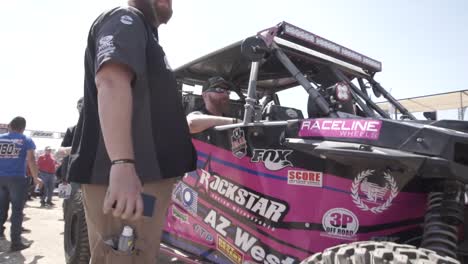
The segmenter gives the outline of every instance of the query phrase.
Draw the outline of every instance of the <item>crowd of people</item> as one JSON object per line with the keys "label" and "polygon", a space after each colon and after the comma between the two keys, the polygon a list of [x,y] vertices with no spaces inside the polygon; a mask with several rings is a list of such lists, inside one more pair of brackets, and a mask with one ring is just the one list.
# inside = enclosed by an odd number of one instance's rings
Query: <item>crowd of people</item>
{"label": "crowd of people", "polygon": [[27,201],[39,196],[41,208],[47,208],[55,206],[52,199],[58,178],[61,166],[61,156],[57,160],[50,146],[46,146],[43,151],[39,151],[40,154],[36,155],[36,146],[32,138],[23,134],[26,127],[26,122],[25,118],[18,116],[13,119],[9,124],[7,133],[0,134],[0,240],[6,239],[5,234],[5,224],[8,218],[8,213],[11,205],[11,211],[10,220],[11,224],[10,235],[11,242],[10,251],[18,251],[29,247],[31,245],[23,242],[20,234],[32,232],[22,226],[24,215],[23,211]]}

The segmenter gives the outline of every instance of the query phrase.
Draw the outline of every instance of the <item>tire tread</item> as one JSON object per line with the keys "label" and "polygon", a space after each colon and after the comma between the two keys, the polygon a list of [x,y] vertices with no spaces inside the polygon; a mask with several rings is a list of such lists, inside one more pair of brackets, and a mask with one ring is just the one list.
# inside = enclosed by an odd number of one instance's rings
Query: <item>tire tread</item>
{"label": "tire tread", "polygon": [[409,245],[404,245],[391,242],[382,242],[367,241],[363,242],[357,242],[335,246],[327,249],[322,252],[314,254],[301,262],[301,264],[380,264],[460,264],[459,261],[449,257],[439,255],[435,252],[424,248],[419,248]]}

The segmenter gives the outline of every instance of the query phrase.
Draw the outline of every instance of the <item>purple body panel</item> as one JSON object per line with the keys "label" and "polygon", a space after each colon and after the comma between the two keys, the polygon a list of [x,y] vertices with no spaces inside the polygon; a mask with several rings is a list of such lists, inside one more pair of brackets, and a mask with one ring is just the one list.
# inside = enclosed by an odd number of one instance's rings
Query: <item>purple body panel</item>
{"label": "purple body panel", "polygon": [[[388,184],[379,186],[369,181],[372,170],[364,171],[355,177],[344,177],[296,167],[291,163],[284,162],[279,168],[265,162],[259,162],[252,156],[236,157],[232,152],[197,140],[193,140],[199,154],[198,171],[187,174],[173,191],[173,202],[168,211],[167,224],[165,229],[171,239],[179,239],[186,242],[187,246],[179,246],[186,251],[194,253],[194,247],[199,247],[208,252],[211,248],[222,257],[210,260],[217,263],[244,263],[245,261],[255,263],[296,263],[314,253],[335,245],[360,240],[369,240],[376,237],[390,237],[394,234],[417,228],[419,223],[411,220],[423,218],[425,210],[426,195],[422,193],[413,193],[401,191],[405,186],[398,186],[396,176],[385,175]],[[377,138],[382,124],[378,122],[364,125],[376,130],[374,134]],[[346,126],[352,127],[351,121],[341,122]],[[283,152],[284,160],[290,153]],[[390,223],[399,223],[409,221],[406,225]],[[312,133],[308,130],[300,131],[304,133]],[[266,151],[256,151],[265,155]]]}

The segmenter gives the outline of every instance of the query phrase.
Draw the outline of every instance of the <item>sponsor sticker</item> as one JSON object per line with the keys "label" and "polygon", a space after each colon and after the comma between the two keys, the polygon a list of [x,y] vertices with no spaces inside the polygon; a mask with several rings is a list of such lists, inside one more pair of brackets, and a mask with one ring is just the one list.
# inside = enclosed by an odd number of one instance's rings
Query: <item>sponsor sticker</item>
{"label": "sponsor sticker", "polygon": [[235,128],[231,137],[231,148],[233,155],[240,159],[247,155],[247,145],[245,137],[244,132],[241,128]]}
{"label": "sponsor sticker", "polygon": [[382,120],[364,119],[311,119],[302,121],[300,128],[299,135],[301,137],[322,137],[345,138],[367,139],[372,140],[378,140],[382,124]]}
{"label": "sponsor sticker", "polygon": [[186,223],[188,223],[188,215],[179,210],[176,206],[172,206],[172,215],[181,222]]}
{"label": "sponsor sticker", "polygon": [[[228,230],[234,228],[231,221],[222,215],[211,209],[203,221],[216,231],[218,235],[218,249],[222,248],[223,254],[236,263],[245,256],[250,255],[256,263],[281,263],[285,264],[292,263],[298,263],[298,260],[290,256],[285,255],[269,247],[253,235],[239,227],[235,227],[235,235],[230,234],[229,238],[233,239],[234,246],[222,238],[228,237]],[[241,262],[244,264],[247,262]]]}
{"label": "sponsor sticker", "polygon": [[133,23],[133,18],[131,16],[127,15],[122,15],[120,19],[121,23],[128,25],[132,25]]}
{"label": "sponsor sticker", "polygon": [[[364,211],[369,211],[375,214],[381,213],[386,210],[391,206],[394,199],[399,193],[399,189],[395,180],[390,173],[384,172],[382,177],[373,177],[375,170],[366,170],[361,172],[354,178],[351,189],[351,196],[354,203],[357,207]],[[367,197],[362,200],[361,196]],[[373,178],[374,181],[370,180]]]}
{"label": "sponsor sticker", "polygon": [[242,216],[254,222],[259,225],[264,225],[266,228],[266,222],[272,225],[282,222],[289,210],[289,206],[286,202],[258,192],[229,180],[229,177],[224,178],[219,175],[207,171],[201,170],[200,178],[197,186],[202,190],[205,190],[212,199],[218,202]]}
{"label": "sponsor sticker", "polygon": [[241,264],[243,263],[243,259],[244,257],[241,251],[236,248],[223,238],[222,237],[218,235],[217,238],[217,249],[224,255],[234,263],[237,264]]}
{"label": "sponsor sticker", "polygon": [[172,196],[173,201],[181,206],[193,215],[197,215],[198,203],[198,193],[192,189],[182,182],[178,182],[178,183],[174,189]]}
{"label": "sponsor sticker", "polygon": [[255,163],[259,162],[263,162],[265,167],[269,170],[273,171],[277,171],[282,169],[286,167],[291,167],[293,166],[292,162],[287,157],[294,151],[283,149],[254,149],[251,161]]}
{"label": "sponsor sticker", "polygon": [[312,171],[296,170],[288,170],[288,184],[293,185],[309,186],[314,187],[322,187],[323,177],[323,173],[321,172]]}
{"label": "sponsor sticker", "polygon": [[194,232],[207,242],[214,243],[214,239],[212,234],[207,231],[206,229],[201,226],[197,224],[194,224],[193,226]]}
{"label": "sponsor sticker", "polygon": [[357,216],[352,212],[346,209],[342,208],[335,208],[327,211],[322,218],[322,222],[323,228],[325,232],[320,234],[322,235],[334,237],[349,240],[356,240],[355,236],[359,228],[359,222]]}
{"label": "sponsor sticker", "polygon": [[296,263],[300,263],[297,259],[287,255],[285,255],[271,248],[254,236],[246,231],[241,229],[240,227],[237,227],[234,241],[234,245],[239,249],[243,251],[246,255],[250,255],[255,262],[245,262],[242,264],[251,263],[266,263],[270,264],[275,263],[289,264]]}

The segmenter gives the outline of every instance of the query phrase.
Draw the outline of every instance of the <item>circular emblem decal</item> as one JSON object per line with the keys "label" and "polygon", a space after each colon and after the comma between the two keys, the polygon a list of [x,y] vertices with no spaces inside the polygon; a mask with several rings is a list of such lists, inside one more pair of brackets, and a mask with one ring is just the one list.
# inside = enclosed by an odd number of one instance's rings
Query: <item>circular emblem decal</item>
{"label": "circular emblem decal", "polygon": [[352,212],[346,209],[342,208],[335,208],[327,211],[324,215],[322,219],[322,224],[325,231],[328,235],[335,237],[340,237],[349,238],[355,236],[359,228],[359,222],[357,216]]}
{"label": "circular emblem decal", "polygon": [[[374,170],[366,170],[359,173],[352,183],[351,192],[351,196],[354,203],[357,207],[364,211],[369,211],[375,214],[380,213],[388,209],[392,204],[393,199],[397,196],[399,192],[397,184],[395,180],[389,173],[385,172],[383,174],[385,182],[383,185],[369,181],[369,177],[374,174]],[[361,198],[361,195],[367,197],[364,199]]]}
{"label": "circular emblem decal", "polygon": [[183,201],[184,205],[189,206],[191,206],[193,203],[194,198],[193,197],[192,193],[187,189],[186,188],[183,192]]}

